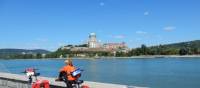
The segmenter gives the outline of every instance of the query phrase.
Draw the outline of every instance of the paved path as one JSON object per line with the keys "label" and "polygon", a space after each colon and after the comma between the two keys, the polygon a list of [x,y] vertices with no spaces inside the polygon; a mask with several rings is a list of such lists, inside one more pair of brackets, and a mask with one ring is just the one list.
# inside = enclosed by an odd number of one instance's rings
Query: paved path
{"label": "paved path", "polygon": [[[129,87],[126,85],[113,84],[107,83],[92,82],[90,81],[84,81],[83,85],[84,84],[85,85],[89,85],[90,88],[148,88],[146,87],[139,87],[135,86]],[[27,82],[28,79],[27,78],[25,75],[21,75],[8,73],[1,73],[0,71],[0,78],[2,78],[12,80],[17,80]],[[64,87],[66,86],[64,82],[57,82],[56,83],[55,78],[43,77],[38,77],[38,79],[45,80],[43,79],[48,80],[49,80],[50,84],[50,85]],[[7,88],[5,87],[4,87],[0,86],[0,88]]]}
{"label": "paved path", "polygon": [[8,88],[10,87],[0,86],[0,88]]}

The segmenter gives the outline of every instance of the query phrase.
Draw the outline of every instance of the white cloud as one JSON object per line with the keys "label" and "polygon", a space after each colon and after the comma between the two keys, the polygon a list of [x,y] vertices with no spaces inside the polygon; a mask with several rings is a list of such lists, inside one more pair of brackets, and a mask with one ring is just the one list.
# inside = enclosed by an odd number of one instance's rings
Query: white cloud
{"label": "white cloud", "polygon": [[49,40],[45,38],[38,38],[34,40],[37,40],[35,41],[43,42],[47,42]]}
{"label": "white cloud", "polygon": [[129,40],[129,42],[133,42],[133,40]]}
{"label": "white cloud", "polygon": [[125,38],[125,35],[112,35],[112,37],[117,39],[121,39]]}
{"label": "white cloud", "polygon": [[143,40],[141,39],[143,38],[137,38],[134,40],[139,41]]}
{"label": "white cloud", "polygon": [[145,16],[149,15],[149,12],[147,11],[145,12],[144,13]]}
{"label": "white cloud", "polygon": [[41,45],[37,43],[27,43],[21,47],[25,48],[23,49],[42,49]]}
{"label": "white cloud", "polygon": [[104,6],[106,4],[104,2],[100,2],[99,4],[100,6]]}
{"label": "white cloud", "polygon": [[59,42],[58,44],[59,48],[61,46],[67,45],[65,43],[61,42]]}
{"label": "white cloud", "polygon": [[168,32],[172,31],[176,29],[176,27],[172,26],[168,26],[163,28],[164,31],[168,31]]}
{"label": "white cloud", "polygon": [[144,31],[136,31],[136,34],[144,35],[148,33]]}
{"label": "white cloud", "polygon": [[163,40],[163,37],[160,35],[155,35],[155,39],[156,38],[159,40]]}

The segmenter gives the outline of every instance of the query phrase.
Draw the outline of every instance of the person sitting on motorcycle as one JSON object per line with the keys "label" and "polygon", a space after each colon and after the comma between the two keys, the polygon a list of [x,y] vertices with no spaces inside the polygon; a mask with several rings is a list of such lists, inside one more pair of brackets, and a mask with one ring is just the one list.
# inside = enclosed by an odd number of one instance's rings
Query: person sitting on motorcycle
{"label": "person sitting on motorcycle", "polygon": [[[55,80],[58,81],[65,81],[67,85],[67,88],[72,88],[72,83],[73,85],[74,81],[78,79],[78,77],[73,77],[71,73],[76,70],[76,67],[73,66],[73,63],[71,58],[70,58],[66,60],[65,59],[65,63],[66,65],[60,69],[60,71],[58,79]],[[68,79],[65,79],[66,78]]]}

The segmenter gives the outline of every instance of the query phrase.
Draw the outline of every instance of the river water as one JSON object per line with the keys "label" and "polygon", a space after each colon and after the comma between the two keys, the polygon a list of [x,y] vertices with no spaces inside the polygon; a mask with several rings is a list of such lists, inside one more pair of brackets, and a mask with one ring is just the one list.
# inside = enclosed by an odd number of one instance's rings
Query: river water
{"label": "river water", "polygon": [[[140,86],[154,88],[200,88],[200,58],[157,58],[147,59],[143,58],[145,59],[99,59],[95,60],[81,59],[82,60],[78,59],[73,60],[75,66],[84,69],[81,79],[89,81],[103,82],[110,83],[124,84],[134,86]],[[19,60],[0,60],[0,71],[13,73],[22,74],[21,72],[24,71],[25,68],[32,67],[39,69],[38,71],[40,72],[42,76],[53,77],[57,78],[56,77],[58,74],[59,69],[64,65],[64,60],[60,59],[36,60],[30,60],[32,59],[26,60],[21,59]]]}

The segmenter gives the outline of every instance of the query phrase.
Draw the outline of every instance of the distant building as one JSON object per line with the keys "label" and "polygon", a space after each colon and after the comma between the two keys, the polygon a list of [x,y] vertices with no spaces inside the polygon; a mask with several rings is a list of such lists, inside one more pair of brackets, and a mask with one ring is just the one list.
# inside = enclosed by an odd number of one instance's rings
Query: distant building
{"label": "distant building", "polygon": [[100,46],[99,42],[97,41],[96,34],[94,33],[90,33],[88,43],[88,47],[91,48],[99,48]]}
{"label": "distant building", "polygon": [[79,47],[75,47],[77,48],[72,48],[71,51],[75,51],[86,52],[111,52],[109,50],[102,48],[91,48]]}
{"label": "distant building", "polygon": [[71,51],[85,51],[89,48],[85,47],[75,47],[71,48]]}
{"label": "distant building", "polygon": [[109,50],[114,50],[122,48],[121,49],[127,48],[126,44],[123,42],[121,43],[106,43],[102,46],[105,48]]}
{"label": "distant building", "polygon": [[[97,51],[102,52],[115,52],[117,51],[122,52],[126,52],[128,51],[128,47],[127,47],[125,42],[119,43],[108,43],[102,44],[102,45],[98,42],[97,37],[95,33],[90,33],[89,37],[88,42],[87,44],[77,45],[69,45],[61,47],[62,50],[67,50],[65,49],[75,52],[77,51],[82,52],[99,52]],[[81,54],[80,56],[82,56]]]}
{"label": "distant building", "polygon": [[45,58],[46,56],[46,54],[42,54],[42,58]]}

